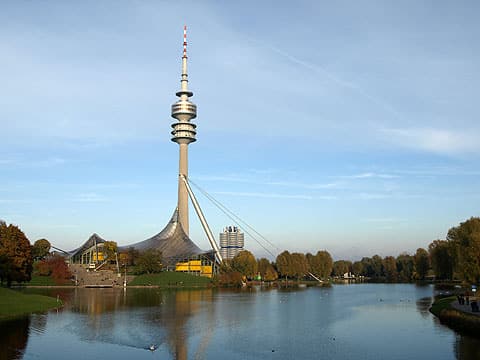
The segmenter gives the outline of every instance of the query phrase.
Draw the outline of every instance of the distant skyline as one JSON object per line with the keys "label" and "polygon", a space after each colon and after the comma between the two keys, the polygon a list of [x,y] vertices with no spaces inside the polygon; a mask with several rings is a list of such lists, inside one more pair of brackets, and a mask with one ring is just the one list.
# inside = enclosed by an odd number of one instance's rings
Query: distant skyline
{"label": "distant skyline", "polygon": [[[188,25],[189,49],[189,88],[195,93],[191,100],[198,106],[197,141],[189,146],[189,177],[262,233],[281,250],[308,252],[327,249],[335,259],[355,259],[376,254],[386,256],[427,247],[432,240],[444,238],[449,228],[480,213],[480,125],[477,106],[480,89],[480,27],[478,20],[480,5],[475,1],[338,1],[301,1],[281,6],[274,1],[224,3],[212,1],[171,2],[143,1],[22,2],[5,0],[0,6],[0,127],[0,219],[19,225],[32,243],[43,236],[62,249],[72,250],[94,233],[123,246],[146,239],[162,230],[175,210],[177,195],[178,145],[170,141],[170,107],[180,86],[183,25]],[[233,223],[202,196],[197,194],[214,235]],[[190,206],[190,237],[201,249],[209,249],[208,242]],[[268,254],[246,234],[244,246],[260,258]]]}

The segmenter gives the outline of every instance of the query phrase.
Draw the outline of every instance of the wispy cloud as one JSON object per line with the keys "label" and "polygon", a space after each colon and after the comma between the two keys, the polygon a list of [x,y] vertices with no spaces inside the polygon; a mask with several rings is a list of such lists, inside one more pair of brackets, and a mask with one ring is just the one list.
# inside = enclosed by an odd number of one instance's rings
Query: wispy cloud
{"label": "wispy cloud", "polygon": [[216,181],[227,182],[246,183],[259,185],[272,186],[277,186],[297,188],[310,189],[326,189],[335,188],[339,186],[339,184],[335,182],[323,183],[314,183],[310,184],[306,183],[285,181],[264,181],[256,179],[239,176],[232,175],[222,176],[197,176],[198,179],[205,181]]}
{"label": "wispy cloud", "polygon": [[11,159],[0,159],[0,166],[3,165],[8,165],[13,163],[14,161]]}
{"label": "wispy cloud", "polygon": [[399,176],[397,175],[380,173],[368,172],[364,173],[362,173],[351,175],[342,175],[339,177],[343,178],[350,179],[361,179],[372,178],[389,179],[398,178]]}
{"label": "wispy cloud", "polygon": [[57,157],[47,157],[49,158],[41,159],[30,160],[22,159],[0,159],[0,166],[5,165],[17,167],[30,168],[46,168],[61,165],[67,162],[67,160],[63,158]]}
{"label": "wispy cloud", "polygon": [[280,181],[276,182],[266,182],[261,184],[268,185],[281,186],[288,187],[292,187],[308,189],[330,189],[335,188],[339,186],[339,184],[335,182],[327,183],[314,183],[310,184],[295,182],[285,182]]}
{"label": "wispy cloud", "polygon": [[396,223],[408,221],[406,219],[390,217],[386,217],[384,218],[369,218],[363,219],[364,222],[375,223]]}
{"label": "wispy cloud", "polygon": [[17,199],[0,199],[0,203],[8,203],[6,204],[13,203],[22,203],[22,204],[26,203],[30,203],[32,202],[31,200]]}
{"label": "wispy cloud", "polygon": [[296,194],[291,195],[289,194],[268,193],[250,192],[236,192],[222,191],[218,191],[213,194],[221,195],[225,195],[241,197],[245,197],[266,198],[289,199],[310,200],[314,199],[311,195]]}
{"label": "wispy cloud", "polygon": [[104,202],[108,200],[107,198],[102,195],[95,193],[82,193],[73,198],[72,200],[78,202]]}
{"label": "wispy cloud", "polygon": [[379,130],[386,136],[386,140],[401,146],[416,149],[437,153],[450,154],[480,152],[480,142],[478,141],[480,135],[476,130],[471,132],[431,128],[389,128]]}
{"label": "wispy cloud", "polygon": [[356,195],[354,196],[357,198],[363,200],[378,200],[392,197],[392,195],[391,194],[381,193],[371,193],[363,192]]}

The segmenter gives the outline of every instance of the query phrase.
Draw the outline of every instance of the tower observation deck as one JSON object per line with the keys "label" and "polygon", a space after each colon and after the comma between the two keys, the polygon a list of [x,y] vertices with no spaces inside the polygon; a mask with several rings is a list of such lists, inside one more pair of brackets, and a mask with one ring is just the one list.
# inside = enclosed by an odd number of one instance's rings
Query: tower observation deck
{"label": "tower observation deck", "polygon": [[178,121],[171,125],[173,129],[171,140],[179,144],[179,168],[178,191],[178,209],[179,221],[186,235],[189,236],[188,196],[187,190],[184,185],[181,176],[188,178],[188,145],[192,142],[196,141],[196,125],[190,121],[197,117],[197,108],[195,104],[188,99],[194,94],[188,88],[187,57],[187,49],[186,26],[184,26],[184,37],[182,63],[181,88],[176,94],[180,99],[171,106],[171,116]]}

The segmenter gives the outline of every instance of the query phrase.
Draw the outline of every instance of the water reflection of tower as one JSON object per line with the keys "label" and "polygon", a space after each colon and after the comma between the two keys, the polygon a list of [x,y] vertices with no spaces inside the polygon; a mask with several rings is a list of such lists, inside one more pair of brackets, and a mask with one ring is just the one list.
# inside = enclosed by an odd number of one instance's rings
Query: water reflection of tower
{"label": "water reflection of tower", "polygon": [[182,63],[181,88],[176,94],[180,99],[172,105],[172,111],[171,116],[178,121],[172,125],[173,129],[171,133],[173,136],[171,140],[179,144],[179,168],[178,191],[178,201],[179,221],[186,235],[189,236],[188,198],[187,190],[183,183],[181,176],[182,175],[188,178],[188,145],[192,142],[196,141],[196,125],[190,122],[196,117],[197,113],[196,105],[189,100],[189,97],[193,96],[193,92],[188,90],[187,57],[187,53],[186,26],[184,26],[184,37]]}

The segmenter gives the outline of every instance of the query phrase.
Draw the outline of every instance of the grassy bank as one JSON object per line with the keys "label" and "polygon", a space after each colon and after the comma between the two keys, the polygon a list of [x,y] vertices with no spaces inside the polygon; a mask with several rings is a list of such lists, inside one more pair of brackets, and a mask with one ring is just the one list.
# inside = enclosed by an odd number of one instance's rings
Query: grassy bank
{"label": "grassy bank", "polygon": [[450,296],[448,297],[442,298],[435,301],[432,305],[430,309],[430,312],[436,316],[439,317],[441,312],[446,309],[452,309],[451,304],[457,298],[454,296]]}
{"label": "grassy bank", "polygon": [[437,300],[433,303],[430,312],[439,318],[440,322],[459,332],[468,334],[476,337],[480,337],[480,318],[479,316],[460,311],[452,307],[451,303],[456,300],[455,295]]}
{"label": "grassy bank", "polygon": [[200,276],[196,276],[185,273],[175,272],[171,272],[169,271],[156,274],[149,274],[139,275],[135,277],[132,281],[128,283],[128,286],[151,286],[181,288],[206,287],[210,286],[212,282],[210,278]]}
{"label": "grassy bank", "polygon": [[50,276],[46,276],[32,275],[31,281],[27,282],[20,283],[14,282],[11,284],[14,286],[49,286],[47,287],[56,286],[72,286],[73,282],[69,280],[66,280],[60,283],[55,282],[55,280]]}
{"label": "grassy bank", "polygon": [[42,312],[62,306],[61,300],[59,303],[55,298],[40,295],[28,294],[23,294],[19,292],[5,288],[0,288],[0,319],[10,318],[36,312]]}

